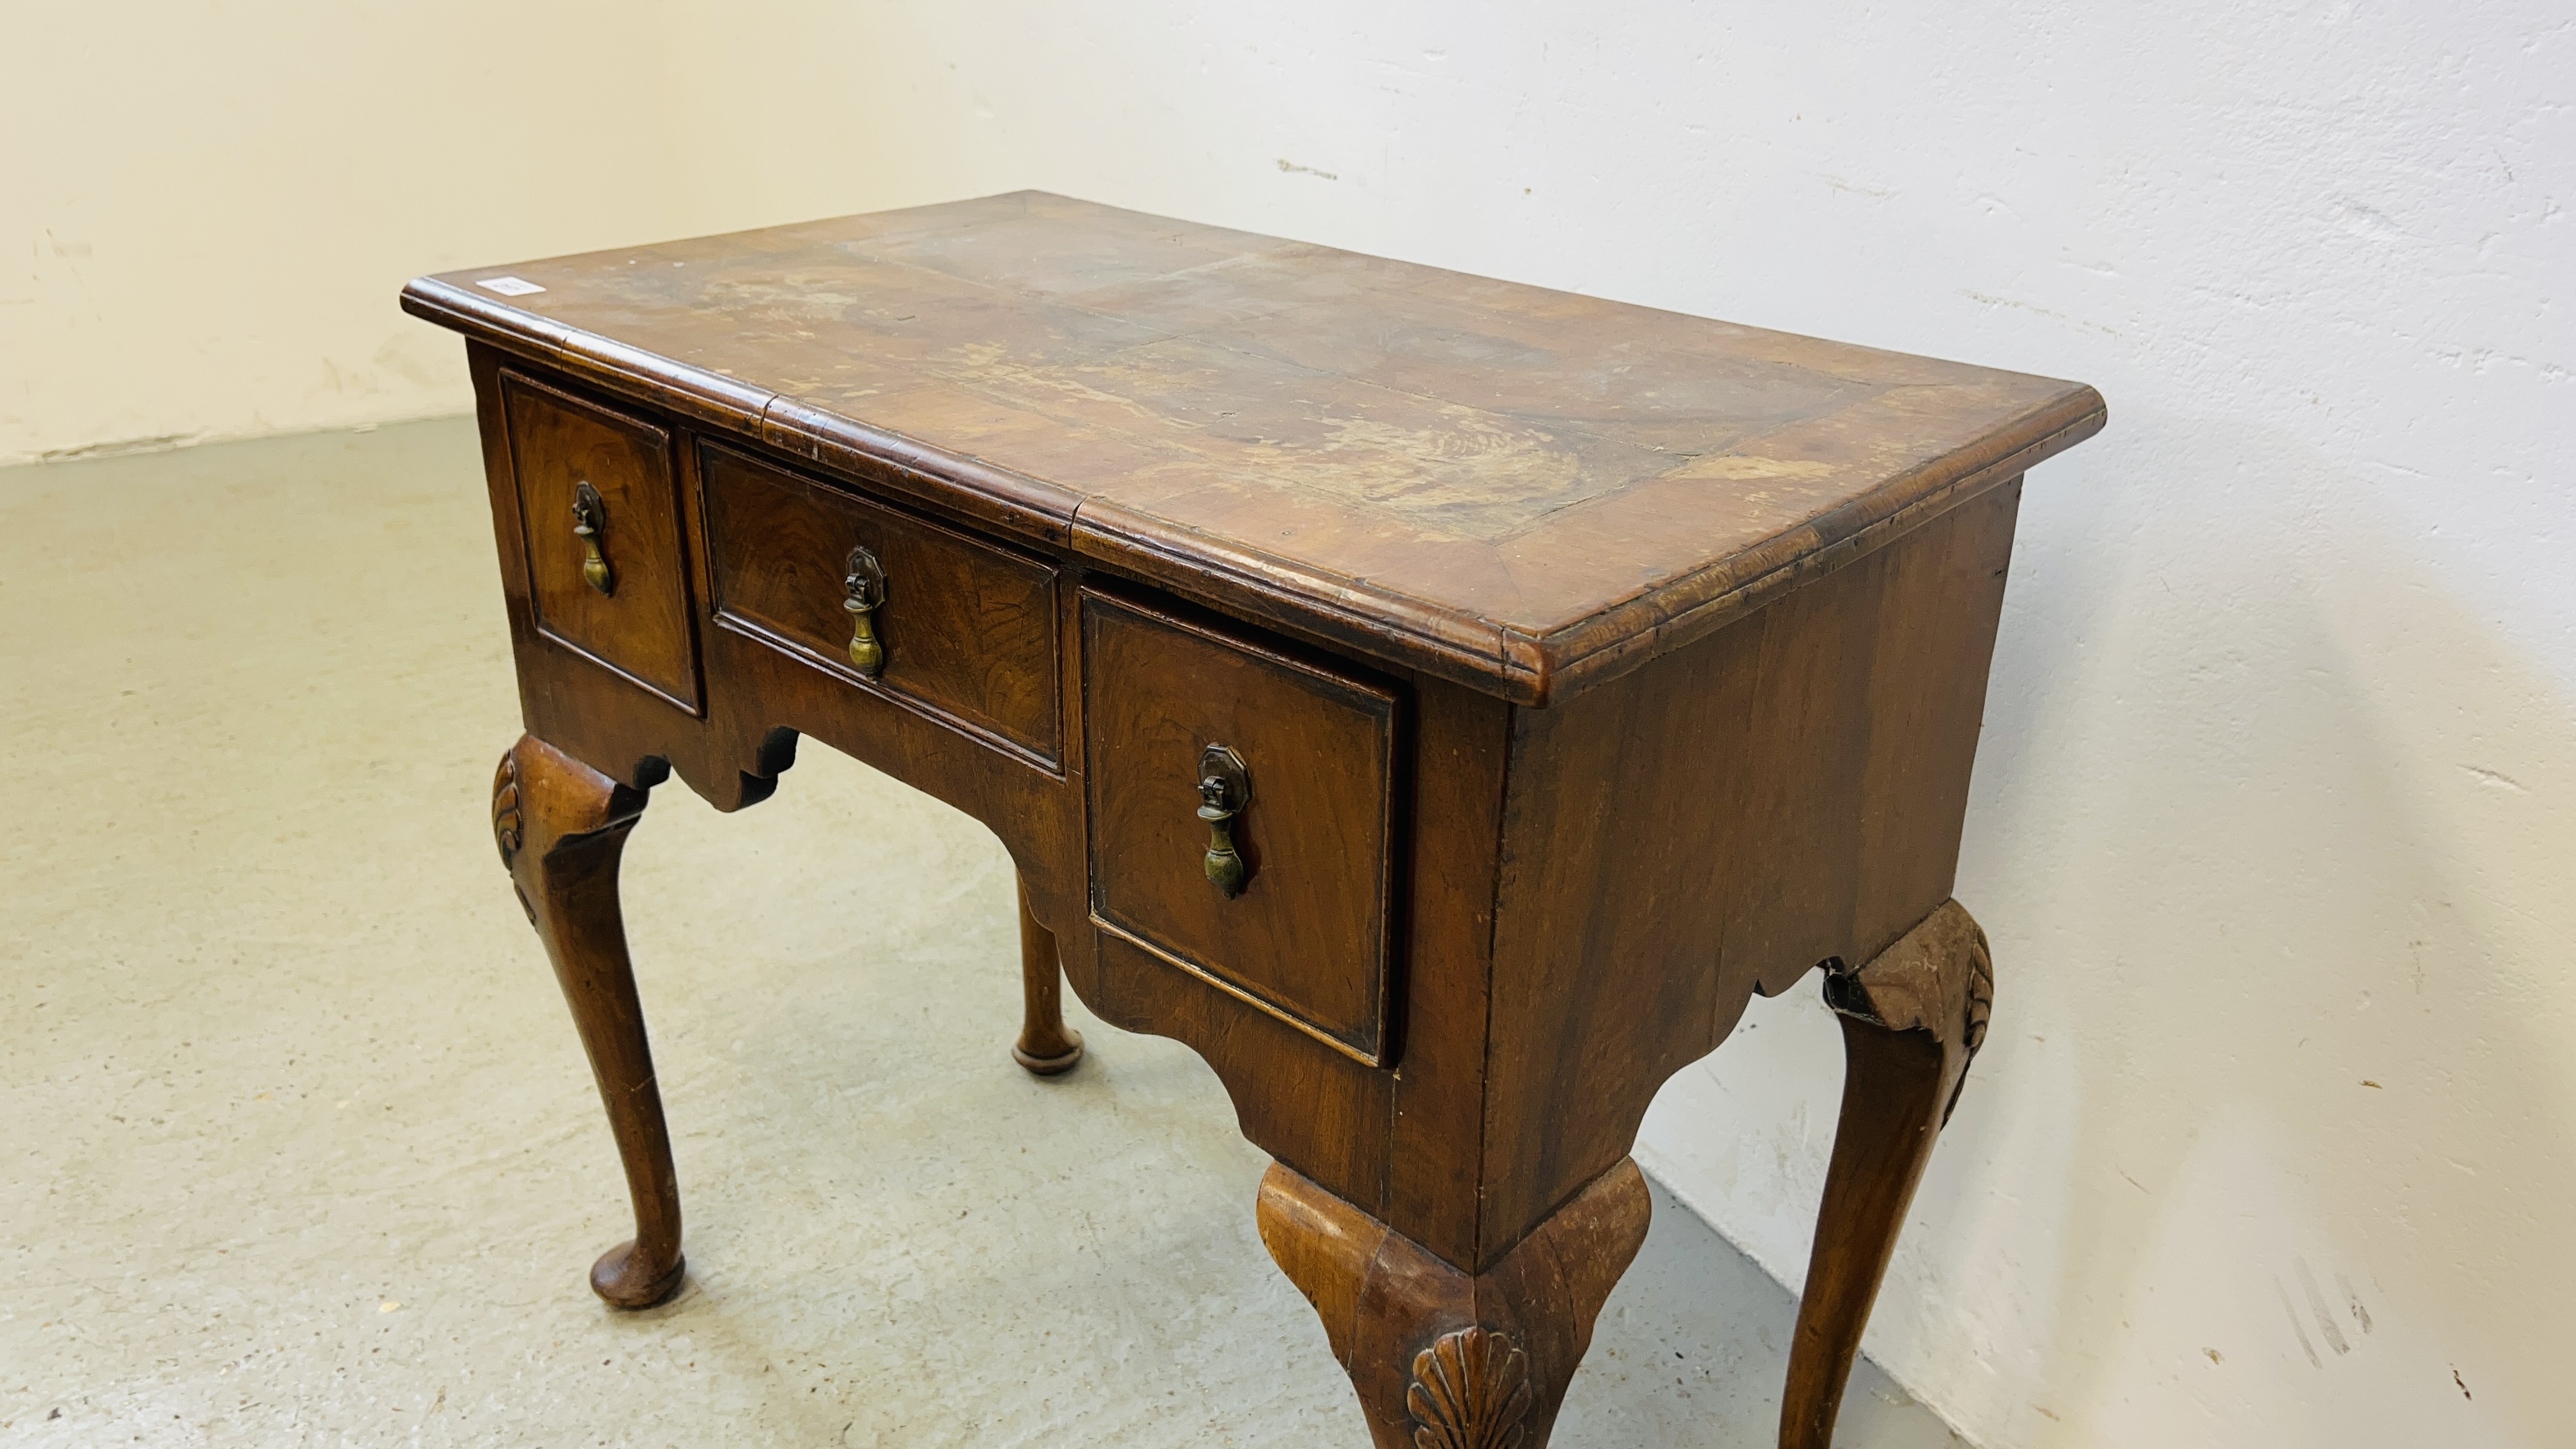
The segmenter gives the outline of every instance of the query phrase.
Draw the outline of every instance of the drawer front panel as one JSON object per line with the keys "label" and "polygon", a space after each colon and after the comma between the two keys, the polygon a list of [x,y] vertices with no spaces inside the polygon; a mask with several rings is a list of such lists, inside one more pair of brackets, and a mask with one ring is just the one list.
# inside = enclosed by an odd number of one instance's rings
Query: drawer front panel
{"label": "drawer front panel", "polygon": [[536,624],[542,633],[595,659],[694,714],[699,706],[699,687],[669,433],[665,428],[507,372],[502,383]]}
{"label": "drawer front panel", "polygon": [[[1088,590],[1083,597],[1086,746],[1093,911],[1096,923],[1372,1065],[1386,1064],[1397,698],[1387,686]],[[1242,779],[1206,799],[1200,786],[1211,746],[1224,746],[1242,763]],[[1226,842],[1241,862],[1239,883],[1229,892],[1234,865],[1212,848]],[[1220,822],[1201,817],[1201,805],[1240,808]]]}
{"label": "drawer front panel", "polygon": [[[718,445],[701,446],[706,524],[717,617],[845,677],[855,686],[894,695],[986,739],[1053,766],[1061,754],[1057,572],[1052,566],[862,499]],[[879,652],[872,674],[851,656],[856,623],[846,582],[853,549],[865,549],[881,572],[880,601],[865,615]]]}

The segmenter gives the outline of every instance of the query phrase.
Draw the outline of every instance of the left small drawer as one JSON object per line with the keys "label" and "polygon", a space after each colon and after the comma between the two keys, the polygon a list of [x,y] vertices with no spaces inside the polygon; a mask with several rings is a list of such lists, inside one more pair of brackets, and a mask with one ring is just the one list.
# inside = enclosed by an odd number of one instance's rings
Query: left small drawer
{"label": "left small drawer", "polygon": [[504,374],[502,386],[536,625],[542,633],[695,714],[699,692],[669,430],[516,374]]}

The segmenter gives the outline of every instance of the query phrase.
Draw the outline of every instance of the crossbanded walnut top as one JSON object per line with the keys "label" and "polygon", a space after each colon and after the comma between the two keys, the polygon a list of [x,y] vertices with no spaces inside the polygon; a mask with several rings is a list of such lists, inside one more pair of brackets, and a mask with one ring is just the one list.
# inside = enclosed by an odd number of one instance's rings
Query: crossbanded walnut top
{"label": "crossbanded walnut top", "polygon": [[[1526,703],[1541,703],[1684,642],[2099,430],[2104,403],[2084,385],[1838,344],[1025,192],[1004,196],[421,278],[404,290],[408,309],[502,346],[622,385],[645,384],[696,415],[836,466],[871,465],[917,492],[1206,598]],[[475,285],[505,275],[545,288],[513,297]]]}

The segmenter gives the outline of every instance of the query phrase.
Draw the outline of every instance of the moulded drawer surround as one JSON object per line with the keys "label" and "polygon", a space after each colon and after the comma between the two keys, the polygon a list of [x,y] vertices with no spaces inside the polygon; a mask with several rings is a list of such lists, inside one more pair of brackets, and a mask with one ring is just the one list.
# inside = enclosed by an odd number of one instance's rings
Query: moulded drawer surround
{"label": "moulded drawer surround", "polygon": [[[507,371],[502,379],[513,468],[522,505],[529,590],[539,632],[693,713],[699,708],[699,685],[669,431],[659,424]],[[585,483],[596,493],[601,511],[596,541],[609,571],[610,591],[603,593],[585,579],[585,543],[575,535],[575,499]]]}
{"label": "moulded drawer surround", "polygon": [[[1055,567],[719,445],[701,445],[704,504],[716,618],[843,676],[854,685],[894,695],[974,734],[1054,766],[1062,750]],[[881,671],[871,678],[855,668],[847,649],[854,630],[842,578],[853,547],[869,549],[884,570],[884,599],[872,622],[884,653]]]}
{"label": "moulded drawer surround", "polygon": [[[1092,903],[1094,920],[1177,966],[1374,1066],[1387,1063],[1398,698],[1387,685],[1147,606],[1086,589],[1083,600]],[[1210,744],[1234,749],[1248,767],[1250,799],[1230,827],[1249,872],[1240,896],[1227,897],[1202,868],[1211,829],[1196,813],[1200,760]]]}

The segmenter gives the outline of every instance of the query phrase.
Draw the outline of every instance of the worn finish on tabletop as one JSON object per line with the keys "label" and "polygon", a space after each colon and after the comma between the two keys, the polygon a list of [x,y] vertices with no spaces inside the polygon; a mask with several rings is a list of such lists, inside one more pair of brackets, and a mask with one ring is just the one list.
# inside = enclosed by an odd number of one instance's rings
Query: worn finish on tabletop
{"label": "worn finish on tabletop", "polygon": [[[652,384],[706,421],[819,461],[896,472],[886,480],[1193,593],[1529,702],[1697,638],[1811,572],[1836,543],[1903,525],[1908,511],[2016,474],[2100,427],[2101,399],[2080,385],[1797,337],[1031,193],[443,275],[411,285],[412,309],[609,381]],[[502,274],[548,289],[512,299],[473,285]]]}
{"label": "worn finish on tabletop", "polygon": [[[1274,1168],[1257,1207],[1265,1242],[1314,1305],[1383,1445],[1541,1448],[1599,1309],[1645,1231],[1645,1193],[1627,1153],[1658,1085],[1723,1040],[1749,1000],[1827,965],[1852,1067],[1793,1364],[1784,1445],[1821,1449],[1909,1196],[1982,1030],[1992,973],[1951,885],[2024,468],[2101,425],[2101,400],[2080,385],[1877,353],[1027,194],[415,281],[405,305],[468,333],[526,730],[502,777],[494,823],[592,1055],[639,1219],[595,1279],[611,1302],[644,1303],[679,1284],[678,1197],[615,898],[616,852],[649,790],[673,775],[726,811],[765,799],[810,736],[989,825],[1020,867],[1025,1019],[1014,1057],[1041,1074],[1080,1060],[1058,1010],[1061,979],[1107,1022],[1178,1038],[1206,1059]],[[546,289],[507,299],[475,283],[507,274]]]}

